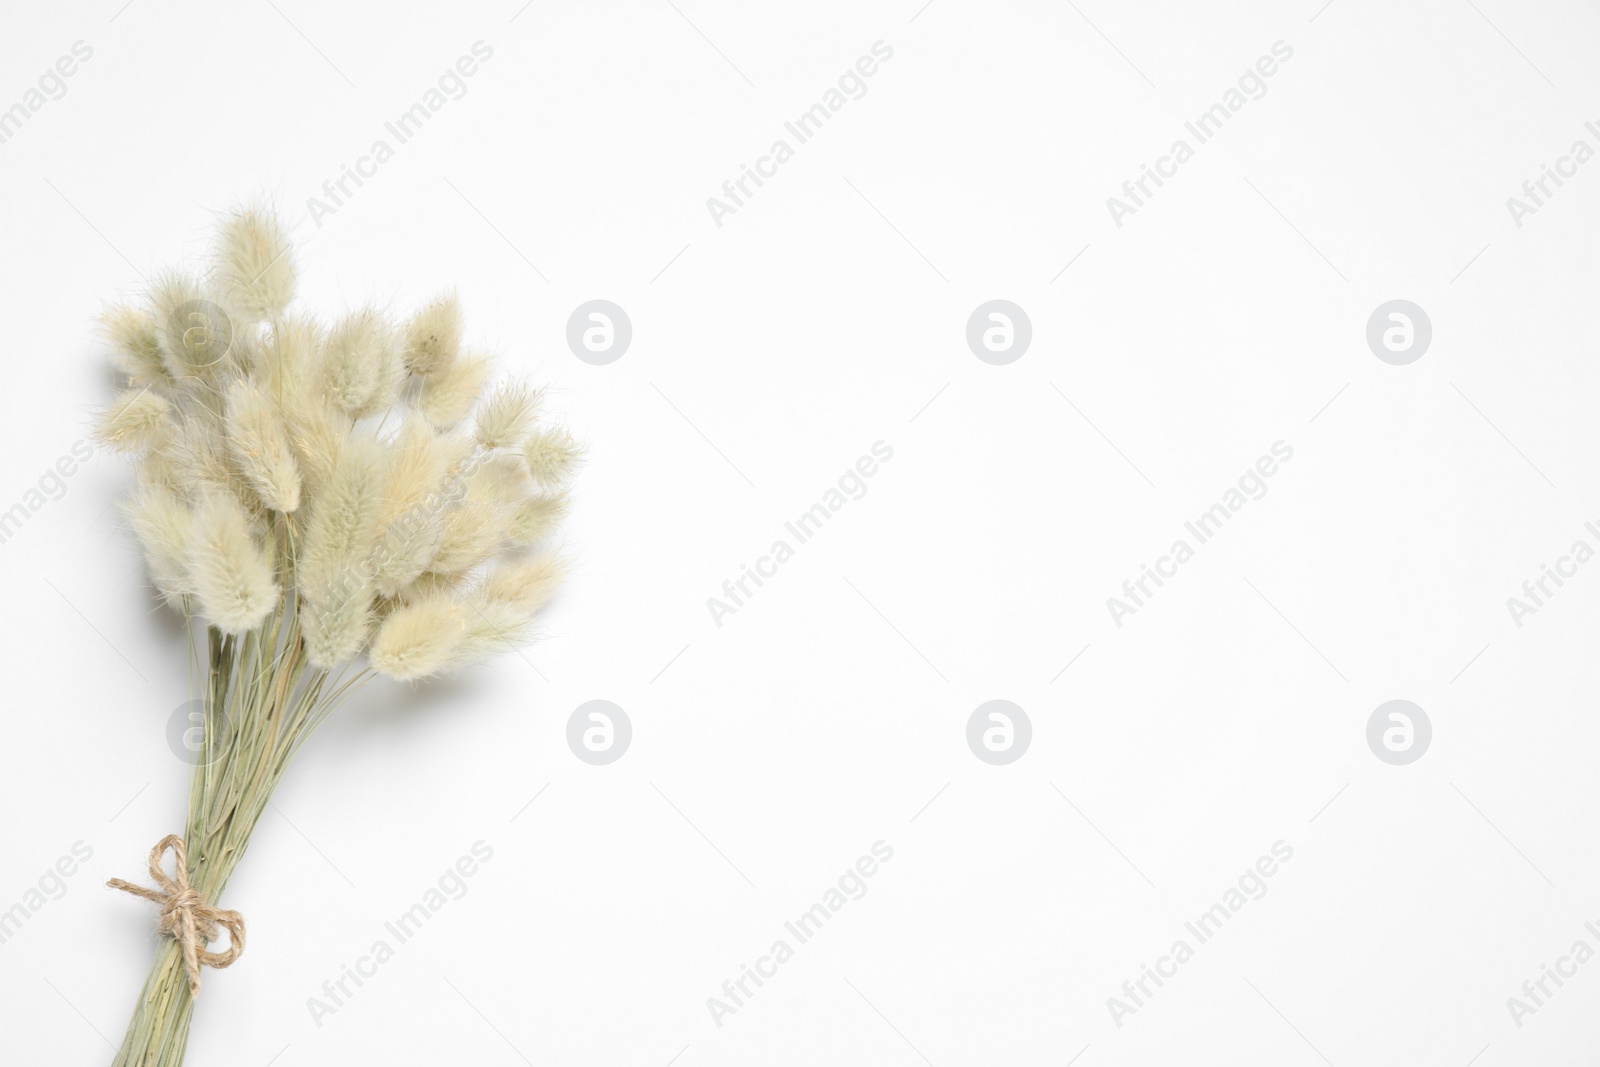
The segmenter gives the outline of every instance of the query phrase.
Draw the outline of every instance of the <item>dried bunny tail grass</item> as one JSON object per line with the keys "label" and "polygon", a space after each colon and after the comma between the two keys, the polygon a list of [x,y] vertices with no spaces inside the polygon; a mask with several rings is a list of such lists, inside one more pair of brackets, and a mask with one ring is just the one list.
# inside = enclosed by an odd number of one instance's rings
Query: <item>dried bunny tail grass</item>
{"label": "dried bunny tail grass", "polygon": [[458,355],[463,333],[462,313],[458,298],[452,293],[439,298],[419,311],[406,326],[404,341],[404,362],[409,371],[425,378],[438,374],[452,365]]}
{"label": "dried bunny tail grass", "polygon": [[478,442],[486,449],[509,448],[517,446],[530,431],[539,407],[539,394],[524,382],[510,380],[496,388],[485,401],[477,413],[475,431]]}
{"label": "dried bunny tail grass", "polygon": [[481,390],[491,369],[489,358],[478,356],[468,356],[456,360],[446,368],[423,380],[417,399],[417,407],[435,427],[445,430],[455,427],[469,413]]}
{"label": "dried bunny tail grass", "polygon": [[155,321],[149,312],[126,306],[118,306],[106,310],[99,318],[100,330],[111,345],[113,364],[136,385],[149,385],[169,380],[157,334]]}
{"label": "dried bunny tail grass", "polygon": [[454,459],[447,440],[435,433],[425,418],[418,412],[405,413],[401,426],[388,446],[381,521],[388,524],[434,501],[440,492]]}
{"label": "dried bunny tail grass", "polygon": [[446,502],[446,477],[449,458],[444,444],[421,415],[412,412],[390,446],[380,516],[383,534],[374,557],[374,586],[380,594],[391,597],[418,577],[436,554]]}
{"label": "dried bunny tail grass", "polygon": [[137,452],[157,447],[166,442],[177,426],[171,417],[172,408],[168,401],[147,387],[140,389],[123,391],[97,418],[93,433],[94,439],[114,450],[124,452]]}
{"label": "dried bunny tail grass", "polygon": [[581,450],[567,431],[557,428],[548,428],[534,431],[523,444],[523,453],[532,476],[539,485],[546,487],[556,487],[565,483],[580,462],[582,455]]}
{"label": "dried bunny tail grass", "polygon": [[212,489],[226,489],[232,486],[236,474],[228,458],[220,425],[207,410],[187,412],[162,453],[170,462],[179,490],[194,499]]}
{"label": "dried bunny tail grass", "polygon": [[180,485],[181,481],[179,471],[169,451],[164,449],[157,449],[149,452],[139,458],[136,467],[136,482],[139,487],[165,490],[181,497]]}
{"label": "dried bunny tail grass", "polygon": [[156,336],[167,375],[177,383],[214,382],[225,370],[235,328],[234,322],[217,304],[211,301],[193,278],[170,272],[156,280],[151,295]]}
{"label": "dried bunny tail grass", "polygon": [[534,488],[531,476],[524,461],[518,455],[500,453],[481,458],[466,482],[469,494],[504,505],[509,511],[530,495]]}
{"label": "dried bunny tail grass", "polygon": [[151,580],[166,601],[181,611],[183,598],[195,592],[188,563],[195,527],[194,517],[184,500],[172,488],[151,485],[138,488],[124,504],[124,513],[144,551]]}
{"label": "dried bunny tail grass", "polygon": [[266,344],[269,339],[270,330],[265,331],[261,324],[247,324],[234,332],[229,350],[226,371],[230,377],[250,377],[265,361]]}
{"label": "dried bunny tail grass", "polygon": [[341,598],[325,604],[302,599],[300,605],[300,616],[308,664],[316,668],[330,670],[357,653],[365,642],[375,617],[373,599],[369,584],[352,582]]}
{"label": "dried bunny tail grass", "polygon": [[333,584],[342,584],[340,571],[358,570],[376,541],[383,493],[383,456],[380,444],[370,437],[352,437],[340,448],[331,476],[313,504],[301,552],[302,591],[316,601],[332,601]]}
{"label": "dried bunny tail grass", "polygon": [[339,407],[356,418],[372,415],[388,407],[393,401],[402,382],[404,370],[388,324],[377,311],[367,308],[348,316],[333,328],[327,339],[322,370],[327,392]]}
{"label": "dried bunny tail grass", "polygon": [[192,405],[183,410],[181,424],[161,452],[170,462],[178,491],[195,505],[209,492],[218,491],[232,494],[254,519],[260,520],[267,514],[259,496],[251,487],[231,454],[227,438],[225,416],[207,406],[196,407]]}
{"label": "dried bunny tail grass", "polygon": [[319,393],[318,373],[321,366],[325,337],[321,326],[313,318],[294,316],[273,322],[268,338],[254,350],[255,359],[250,368],[251,374],[261,385],[263,389],[285,413]]}
{"label": "dried bunny tail grass", "polygon": [[189,543],[188,568],[202,614],[212,626],[226,633],[241,634],[258,627],[277,604],[279,595],[270,560],[250,534],[248,518],[240,502],[232,494],[213,492],[205,495],[195,510]]}
{"label": "dried bunny tail grass", "polygon": [[513,511],[507,535],[511,542],[520,546],[532,546],[543,542],[557,529],[569,510],[570,502],[565,493],[531,495],[517,504]]}
{"label": "dried bunny tail grass", "polygon": [[383,490],[383,456],[380,444],[370,437],[349,438],[340,450],[331,475],[313,502],[301,553],[298,586],[301,594],[308,660],[315,667],[330,667],[360,650],[372,622],[371,552],[376,542]]}
{"label": "dried bunny tail grass", "polygon": [[471,435],[461,431],[440,433],[438,437],[445,454],[447,475],[453,485],[460,486],[465,482],[482,458]]}
{"label": "dried bunny tail grass", "polygon": [[463,615],[466,626],[466,637],[457,654],[455,666],[464,666],[480,662],[495,653],[509,651],[529,643],[533,631],[531,615],[511,603],[487,599],[475,592],[463,597]]}
{"label": "dried bunny tail grass", "polygon": [[516,467],[520,465],[513,457],[491,457],[478,463],[464,478],[464,499],[444,516],[437,551],[429,565],[430,570],[447,575],[459,574],[482,563],[498,552],[508,537],[515,507],[521,497],[519,478],[526,478]]}
{"label": "dried bunny tail grass", "polygon": [[444,517],[436,551],[428,566],[431,570],[447,575],[460,574],[480,564],[495,554],[504,542],[509,525],[509,508],[497,501],[476,499],[470,497]]}
{"label": "dried bunny tail grass", "polygon": [[[379,674],[407,682],[460,667],[528,640],[534,612],[550,599],[563,574],[560,560],[542,557],[498,558],[510,534],[523,544],[546,535],[566,508],[565,496],[537,486],[558,484],[577,462],[577,448],[565,434],[537,434],[538,393],[525,383],[499,384],[473,419],[491,364],[462,350],[462,309],[453,295],[422,308],[405,326],[362,304],[323,325],[291,308],[297,283],[288,232],[269,211],[243,210],[224,221],[211,273],[201,281],[181,272],[158,277],[146,311],[113,308],[103,321],[125,389],[101,421],[101,439],[137,454],[138,484],[124,506],[161,595],[201,630],[193,661],[211,718],[235,724],[230,755],[195,775],[187,834],[196,892],[215,902],[291,757],[312,729],[355,689]],[[159,954],[131,1022],[121,1058],[131,1063],[177,1062],[190,1032],[182,969],[175,951]]]}
{"label": "dried bunny tail grass", "polygon": [[399,603],[409,604],[431,597],[460,592],[466,588],[470,581],[470,576],[465,574],[446,575],[431,571],[425,571],[398,592],[395,598]]}
{"label": "dried bunny tail grass", "polygon": [[242,321],[263,321],[281,315],[293,299],[296,285],[296,271],[287,231],[274,212],[259,208],[238,210],[224,222],[219,232],[215,255],[215,283],[220,295],[232,314]]}
{"label": "dried bunny tail grass", "polygon": [[505,561],[489,572],[480,585],[478,593],[482,600],[507,604],[528,615],[532,615],[546,604],[560,585],[568,570],[567,564],[560,558],[548,554],[529,558]]}
{"label": "dried bunny tail grass", "polygon": [[340,453],[349,439],[354,426],[352,420],[328,401],[308,398],[284,411],[284,424],[290,446],[298,463],[306,494],[315,495],[333,476]]}
{"label": "dried bunny tail grass", "polygon": [[467,627],[461,603],[452,594],[434,594],[398,606],[379,627],[371,646],[370,661],[373,668],[390,677],[404,681],[415,680],[441,672],[454,664],[467,638]]}
{"label": "dried bunny tail grass", "polygon": [[242,378],[230,385],[227,394],[226,438],[230,453],[245,479],[268,508],[283,513],[293,512],[299,507],[301,499],[301,474],[283,424],[274,406],[254,383]]}

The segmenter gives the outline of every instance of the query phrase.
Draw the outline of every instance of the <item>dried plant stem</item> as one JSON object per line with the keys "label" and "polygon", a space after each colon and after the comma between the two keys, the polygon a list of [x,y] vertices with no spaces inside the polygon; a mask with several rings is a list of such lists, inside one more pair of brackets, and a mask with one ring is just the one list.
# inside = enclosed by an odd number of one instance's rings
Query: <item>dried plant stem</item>
{"label": "dried plant stem", "polygon": [[[191,884],[203,900],[216,904],[291,758],[309,734],[343,698],[373,675],[362,669],[347,679],[332,671],[308,667],[293,612],[277,614],[260,630],[236,637],[208,628],[203,697],[205,710],[204,743],[193,775],[186,836]],[[178,1067],[184,1058],[194,1004],[177,942],[163,937],[113,1067]]]}

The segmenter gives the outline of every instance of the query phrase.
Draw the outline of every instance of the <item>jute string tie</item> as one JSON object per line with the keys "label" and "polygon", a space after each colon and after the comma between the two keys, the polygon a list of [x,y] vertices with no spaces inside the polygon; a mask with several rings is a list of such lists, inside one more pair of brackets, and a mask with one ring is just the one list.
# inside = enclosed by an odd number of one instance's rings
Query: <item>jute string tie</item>
{"label": "jute string tie", "polygon": [[[200,968],[202,964],[218,969],[229,967],[243,952],[245,940],[244,920],[240,912],[218,908],[205,902],[190,885],[185,843],[179,835],[167,835],[150,851],[148,862],[149,874],[159,888],[151,889],[115,877],[107,881],[109,887],[130,893],[161,905],[158,927],[159,932],[173,937],[181,948],[191,994],[197,996],[200,990]],[[204,946],[219,936],[220,928],[228,930],[230,943],[225,952],[211,952]],[[163,857],[169,849],[175,855],[174,873],[170,878],[162,868]]]}

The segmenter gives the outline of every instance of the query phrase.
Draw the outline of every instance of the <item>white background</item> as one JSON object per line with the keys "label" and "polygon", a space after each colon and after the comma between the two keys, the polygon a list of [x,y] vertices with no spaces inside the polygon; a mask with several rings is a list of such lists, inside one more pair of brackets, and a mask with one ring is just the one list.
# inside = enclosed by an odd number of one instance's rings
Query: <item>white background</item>
{"label": "white background", "polygon": [[[1156,3],[728,2],[361,4],[107,2],[10,8],[0,19],[0,109],[82,39],[94,56],[0,151],[0,307],[6,325],[0,511],[24,499],[113,388],[90,318],[158,268],[203,255],[216,211],[267,195],[298,225],[304,305],[332,313],[374,298],[401,312],[453,285],[467,306],[471,338],[550,387],[550,409],[589,449],[564,543],[579,565],[532,648],[438,685],[372,685],[299,756],[221,903],[246,914],[250,948],[233,969],[205,974],[190,1064],[1120,1064],[1578,1064],[1594,1055],[1600,963],[1589,963],[1519,1029],[1505,1003],[1600,920],[1595,563],[1517,628],[1505,603],[1600,518],[1594,242],[1600,227],[1600,162],[1588,164],[1519,229],[1505,203],[1600,118],[1600,17],[1590,4],[1461,0]],[[110,875],[141,879],[149,845],[182,826],[189,781],[164,732],[189,687],[182,635],[154,603],[114,504],[132,476],[101,454],[0,548],[8,727],[0,757],[0,910],[81,839],[94,857],[0,949],[0,1038],[7,1062],[108,1062],[154,949],[153,908],[101,886]],[[1280,439],[1295,454],[1230,524],[1119,630],[1105,604]],[[895,456],[745,607],[716,627],[705,603],[881,439]],[[1138,214],[1114,225],[1105,203],[1281,39],[1294,57]],[[320,1027],[306,1005],[479,839],[495,850],[469,887]],[[715,226],[704,204],[881,39],[894,58],[737,213]],[[706,1004],[879,839],[895,857],[736,1014],[715,1025]],[[313,223],[305,205],[480,39],[494,58],[338,212]],[[1107,1004],[1280,839],[1294,858],[1138,1012],[1115,1025]],[[618,363],[590,367],[566,350],[567,316],[593,297],[627,309],[635,339]],[[964,342],[968,314],[993,297],[1027,309],[1033,345],[1009,367],[980,363]],[[589,767],[564,742],[571,710],[601,697],[627,709],[635,738],[618,763]],[[1425,308],[1435,337],[1419,362],[1390,367],[1366,347],[1368,314],[1395,297]],[[1424,707],[1435,734],[1421,761],[1390,767],[1366,747],[1367,716],[1395,697]],[[1027,710],[1033,745],[1005,768],[979,762],[964,740],[972,709],[1000,697]]]}

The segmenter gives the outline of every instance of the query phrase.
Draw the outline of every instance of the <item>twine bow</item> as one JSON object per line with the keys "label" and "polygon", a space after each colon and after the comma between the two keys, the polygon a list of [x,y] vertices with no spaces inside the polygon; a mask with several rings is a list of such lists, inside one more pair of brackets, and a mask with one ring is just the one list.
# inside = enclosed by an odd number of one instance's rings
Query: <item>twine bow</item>
{"label": "twine bow", "polygon": [[[151,850],[148,861],[149,873],[159,888],[152,889],[115,878],[108,880],[107,885],[162,905],[158,925],[159,932],[172,936],[181,947],[191,995],[197,996],[200,990],[200,964],[219,969],[228,967],[243,953],[245,936],[243,916],[237,911],[221,909],[207,903],[190,887],[185,843],[179,835],[167,835]],[[225,952],[211,952],[202,946],[218,937],[219,927],[228,930],[230,943]],[[174,875],[169,878],[162,867],[162,859],[169,849],[175,858]]]}

